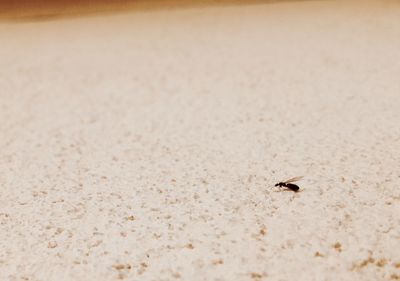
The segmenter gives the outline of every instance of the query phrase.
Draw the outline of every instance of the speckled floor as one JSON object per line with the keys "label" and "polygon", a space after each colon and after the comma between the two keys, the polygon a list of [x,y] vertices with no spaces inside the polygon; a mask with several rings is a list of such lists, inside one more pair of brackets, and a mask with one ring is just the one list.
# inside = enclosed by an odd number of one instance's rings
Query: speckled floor
{"label": "speckled floor", "polygon": [[[392,0],[369,5],[335,1],[304,1],[245,6],[219,7],[136,13],[33,23],[0,22],[0,280],[296,280],[398,280],[400,276],[400,5]],[[298,193],[273,188],[274,183],[303,174]]]}

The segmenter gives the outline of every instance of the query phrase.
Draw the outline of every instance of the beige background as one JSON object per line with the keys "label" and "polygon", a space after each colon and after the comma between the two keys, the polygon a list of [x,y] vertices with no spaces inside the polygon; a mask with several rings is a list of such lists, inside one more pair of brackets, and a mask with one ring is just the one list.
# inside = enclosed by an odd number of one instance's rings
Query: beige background
{"label": "beige background", "polygon": [[[139,12],[35,22],[0,22],[0,280],[382,280],[399,280],[400,276],[400,6],[398,1],[365,2],[306,1],[234,6],[205,7]],[[304,174],[299,194],[271,188],[276,182]]]}

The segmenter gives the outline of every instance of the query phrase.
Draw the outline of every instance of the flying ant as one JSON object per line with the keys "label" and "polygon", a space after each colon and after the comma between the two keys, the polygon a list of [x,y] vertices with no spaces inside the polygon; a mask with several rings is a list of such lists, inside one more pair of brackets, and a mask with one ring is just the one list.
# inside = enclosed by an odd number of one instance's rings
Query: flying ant
{"label": "flying ant", "polygon": [[295,192],[298,192],[299,190],[299,186],[295,184],[292,184],[292,182],[298,181],[302,179],[304,177],[302,176],[298,176],[300,177],[295,177],[283,182],[278,182],[280,183],[275,184],[275,187],[285,187]]}

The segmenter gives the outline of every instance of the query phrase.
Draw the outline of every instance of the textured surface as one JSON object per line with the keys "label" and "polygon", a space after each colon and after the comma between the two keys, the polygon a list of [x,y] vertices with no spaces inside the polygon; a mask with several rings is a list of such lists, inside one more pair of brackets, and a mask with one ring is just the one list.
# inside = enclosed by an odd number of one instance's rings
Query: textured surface
{"label": "textured surface", "polygon": [[[400,57],[400,5],[390,2],[362,7],[341,2],[308,2],[131,14],[28,24],[0,23],[0,280],[7,280],[319,280],[393,280],[400,279]],[[270,188],[275,182],[303,174],[299,194]]]}

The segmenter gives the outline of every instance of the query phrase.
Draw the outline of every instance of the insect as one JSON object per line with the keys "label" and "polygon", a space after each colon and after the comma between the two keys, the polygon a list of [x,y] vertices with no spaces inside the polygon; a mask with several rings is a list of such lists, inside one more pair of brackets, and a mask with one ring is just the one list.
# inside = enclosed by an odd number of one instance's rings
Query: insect
{"label": "insect", "polygon": [[295,192],[299,191],[299,186],[292,183],[300,180],[304,177],[302,176],[298,176],[300,177],[295,177],[283,182],[280,182],[276,184],[275,183],[275,187],[285,187]]}

